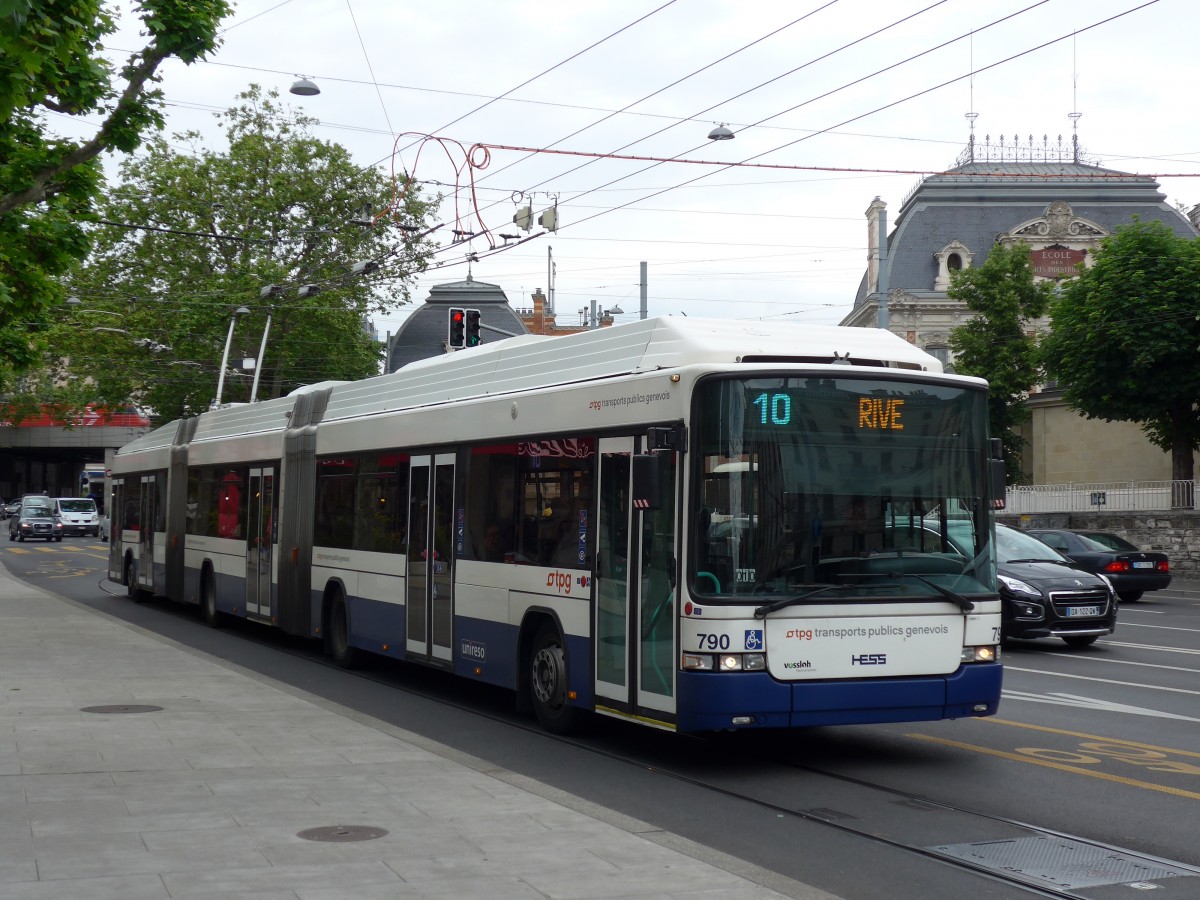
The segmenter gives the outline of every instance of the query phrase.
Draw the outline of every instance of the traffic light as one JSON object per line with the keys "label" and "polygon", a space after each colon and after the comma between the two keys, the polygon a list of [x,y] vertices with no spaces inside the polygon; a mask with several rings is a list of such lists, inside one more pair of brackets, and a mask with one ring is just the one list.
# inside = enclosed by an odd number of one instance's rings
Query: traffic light
{"label": "traffic light", "polygon": [[448,343],[451,348],[461,348],[465,346],[465,325],[466,317],[464,309],[460,308],[451,308],[449,311],[449,328]]}
{"label": "traffic light", "polygon": [[476,309],[465,309],[465,347],[472,347],[478,346],[481,342],[480,329],[480,310]]}

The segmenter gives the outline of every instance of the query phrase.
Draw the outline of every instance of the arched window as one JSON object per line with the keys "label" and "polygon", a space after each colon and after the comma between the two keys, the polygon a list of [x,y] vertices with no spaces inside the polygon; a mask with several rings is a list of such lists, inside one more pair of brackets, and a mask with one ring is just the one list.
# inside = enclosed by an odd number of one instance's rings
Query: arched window
{"label": "arched window", "polygon": [[934,253],[938,268],[933,287],[934,291],[944,291],[949,288],[951,273],[971,267],[973,255],[969,249],[959,241],[955,240],[938,251]]}

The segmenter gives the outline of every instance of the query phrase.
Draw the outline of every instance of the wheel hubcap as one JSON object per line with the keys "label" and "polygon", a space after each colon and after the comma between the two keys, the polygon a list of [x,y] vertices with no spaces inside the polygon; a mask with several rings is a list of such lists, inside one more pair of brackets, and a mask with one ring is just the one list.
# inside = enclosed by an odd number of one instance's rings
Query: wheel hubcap
{"label": "wheel hubcap", "polygon": [[534,657],[532,679],[534,693],[540,703],[558,706],[562,701],[561,693],[564,676],[563,652],[561,647],[549,646],[540,650]]}

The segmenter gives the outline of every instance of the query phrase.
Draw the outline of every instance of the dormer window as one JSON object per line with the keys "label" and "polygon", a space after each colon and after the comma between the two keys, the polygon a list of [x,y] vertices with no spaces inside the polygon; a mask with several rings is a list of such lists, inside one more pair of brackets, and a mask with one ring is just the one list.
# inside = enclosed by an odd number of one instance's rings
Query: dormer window
{"label": "dormer window", "polygon": [[968,248],[960,242],[956,240],[934,254],[938,264],[938,270],[933,287],[935,291],[946,291],[950,284],[951,273],[960,271],[971,266],[972,254]]}

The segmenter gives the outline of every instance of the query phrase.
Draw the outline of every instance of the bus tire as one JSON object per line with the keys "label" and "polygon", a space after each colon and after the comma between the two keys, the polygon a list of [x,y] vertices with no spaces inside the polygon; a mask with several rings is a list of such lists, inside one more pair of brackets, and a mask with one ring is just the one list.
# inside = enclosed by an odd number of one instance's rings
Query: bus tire
{"label": "bus tire", "polygon": [[145,598],[143,590],[138,586],[137,579],[137,565],[132,557],[127,557],[125,561],[124,572],[124,581],[127,591],[127,597],[134,602],[140,602]]}
{"label": "bus tire", "polygon": [[205,569],[202,578],[200,613],[205,624],[212,628],[221,628],[224,623],[224,614],[218,610],[216,600],[215,580],[210,569]]}
{"label": "bus tire", "polygon": [[567,702],[567,668],[565,643],[555,624],[546,620],[539,627],[532,645],[528,663],[530,700],[537,718],[543,728],[554,734],[568,734],[579,726],[580,710]]}
{"label": "bus tire", "polygon": [[357,667],[360,662],[361,656],[357,648],[351,646],[348,607],[343,593],[339,590],[334,595],[330,609],[328,627],[328,652],[333,661],[341,668],[350,669]]}

